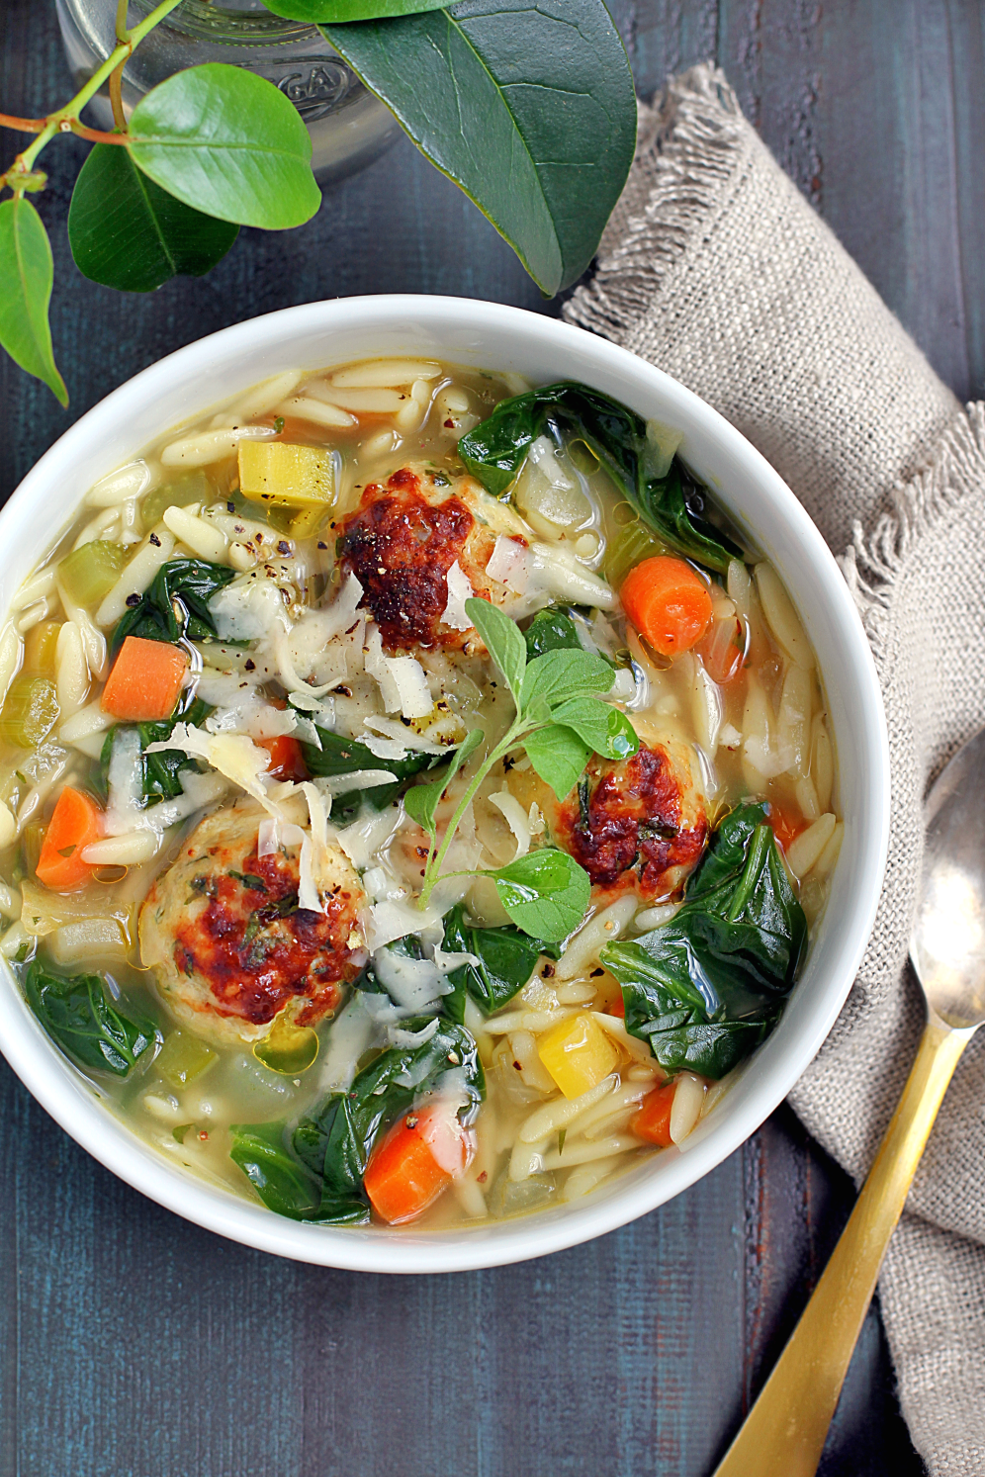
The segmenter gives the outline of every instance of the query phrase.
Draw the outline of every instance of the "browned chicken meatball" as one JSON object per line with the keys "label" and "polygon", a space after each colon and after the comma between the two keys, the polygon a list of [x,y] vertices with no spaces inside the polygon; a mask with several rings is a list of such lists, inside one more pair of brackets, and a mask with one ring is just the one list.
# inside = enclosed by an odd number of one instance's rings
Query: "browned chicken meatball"
{"label": "browned chicken meatball", "polygon": [[352,956],[362,943],[355,917],[364,895],[357,876],[342,852],[330,849],[315,877],[327,909],[322,913],[298,908],[300,846],[285,846],[262,858],[257,855],[258,828],[263,816],[253,805],[220,811],[206,818],[185,842],[178,860],[156,879],[141,910],[139,927],[142,964],[156,969],[160,992],[181,1025],[225,1044],[256,1041],[267,1034],[276,1016],[285,1009],[297,1024],[312,1025],[338,1007],[343,985],[359,972]]}
{"label": "browned chicken meatball", "polygon": [[365,487],[359,508],[344,519],[338,547],[341,568],[356,575],[364,590],[363,602],[379,626],[384,649],[390,653],[411,648],[476,646],[475,628],[459,631],[440,623],[448,601],[448,571],[456,561],[478,597],[504,602],[506,586],[487,577],[486,568],[500,532],[525,544],[518,519],[511,509],[493,499],[470,476],[451,481],[442,473],[405,466],[392,474],[384,486],[374,483]]}
{"label": "browned chicken meatball", "polygon": [[552,841],[573,856],[588,873],[594,887],[610,895],[632,890],[646,903],[671,897],[681,888],[702,855],[709,835],[705,803],[692,766],[692,751],[684,742],[640,731],[641,745],[637,755],[618,763],[593,756],[578,784],[562,802],[530,771],[510,774],[510,788],[525,805],[535,798],[543,811]]}

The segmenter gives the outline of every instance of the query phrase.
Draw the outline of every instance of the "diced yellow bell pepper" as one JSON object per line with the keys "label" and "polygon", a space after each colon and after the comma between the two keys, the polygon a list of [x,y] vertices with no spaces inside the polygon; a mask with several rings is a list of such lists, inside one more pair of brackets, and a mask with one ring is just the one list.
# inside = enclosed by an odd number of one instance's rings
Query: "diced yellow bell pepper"
{"label": "diced yellow bell pepper", "polygon": [[269,506],[297,509],[327,509],[335,497],[335,482],[333,456],[330,450],[308,445],[244,440],[239,443],[238,454],[240,489],[246,499]]}
{"label": "diced yellow bell pepper", "polygon": [[614,1070],[619,1060],[618,1050],[610,1038],[589,1013],[580,1013],[556,1026],[541,1039],[538,1048],[539,1058],[566,1098],[572,1099],[595,1086]]}

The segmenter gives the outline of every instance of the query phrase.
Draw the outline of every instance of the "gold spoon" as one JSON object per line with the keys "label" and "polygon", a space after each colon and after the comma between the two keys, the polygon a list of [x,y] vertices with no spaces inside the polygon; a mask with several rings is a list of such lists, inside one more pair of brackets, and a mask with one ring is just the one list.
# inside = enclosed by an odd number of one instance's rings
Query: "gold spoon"
{"label": "gold spoon", "polygon": [[920,898],[910,944],[910,957],[927,1001],[927,1023],[906,1085],[855,1207],[826,1268],[790,1340],[714,1477],[814,1477],[850,1360],[873,1293],[882,1261],[946,1090],[964,1048],[985,1019],[985,729],[953,756],[930,792]]}

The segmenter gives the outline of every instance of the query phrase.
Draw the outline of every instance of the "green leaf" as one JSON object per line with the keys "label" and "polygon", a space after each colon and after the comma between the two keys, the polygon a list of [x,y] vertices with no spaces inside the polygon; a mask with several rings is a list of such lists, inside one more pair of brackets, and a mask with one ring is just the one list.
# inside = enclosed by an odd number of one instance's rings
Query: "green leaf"
{"label": "green leaf", "polygon": [[390,109],[418,147],[468,194],[515,250],[535,281],[549,296],[574,282],[588,266],[627,176],[635,148],[636,106],[632,77],[622,43],[602,0],[464,0],[448,9],[381,22],[322,26],[325,35]]}
{"label": "green leaf", "polygon": [[445,931],[442,948],[449,953],[469,953],[479,961],[475,964],[465,963],[447,977],[454,990],[442,999],[443,1010],[453,1019],[463,1023],[466,994],[472,998],[487,1015],[507,1004],[530,981],[541,954],[556,960],[559,951],[553,943],[529,937],[512,925],[489,928],[466,924],[464,906],[459,904],[445,917]]}
{"label": "green leaf", "polygon": [[232,1145],[229,1156],[246,1175],[267,1207],[279,1214],[298,1220],[306,1219],[317,1208],[320,1198],[320,1187],[316,1178],[306,1170],[288,1150],[285,1141],[285,1124],[281,1122],[268,1122],[249,1125],[231,1125]]}
{"label": "green leaf", "polygon": [[129,121],[130,151],[136,165],[156,183],[185,204],[222,220],[269,229],[285,229],[300,225],[316,213],[322,199],[310,167],[311,138],[295,107],[273,84],[243,68],[221,63],[208,63],[173,74],[144,97],[135,108]]}
{"label": "green leaf", "polygon": [[559,649],[550,651],[529,663],[523,675],[519,706],[524,713],[535,699],[545,702],[552,708],[573,698],[580,698],[610,691],[614,680],[613,669],[600,656],[580,650]]}
{"label": "green leaf", "polygon": [[236,239],[239,227],[203,214],[178,200],[136,168],[126,147],[97,143],[84,162],[73,191],[68,220],[69,241],[76,265],[88,279],[120,290],[150,292],[177,275],[203,276],[227,253]]}
{"label": "green leaf", "polygon": [[502,673],[518,705],[522,679],[526,663],[526,644],[523,636],[514,622],[501,610],[487,601],[472,597],[465,601],[466,612]]}
{"label": "green leaf", "polygon": [[[194,696],[194,689],[184,689],[173,714],[167,720],[137,724],[140,739],[142,768],[142,797],[147,804],[154,804],[164,799],[176,798],[183,793],[180,777],[182,770],[198,770],[198,762],[181,750],[174,749],[147,753],[148,746],[169,739],[178,721],[200,727],[213,708]],[[106,734],[100,755],[98,769],[91,779],[92,787],[105,802],[108,792],[108,774],[115,735],[121,731],[120,725],[114,725]]]}
{"label": "green leaf", "polygon": [[554,848],[545,848],[526,855],[495,871],[480,874],[492,877],[500,900],[513,922],[532,937],[555,943],[565,938],[582,922],[590,898],[591,886],[588,873],[566,853]]}
{"label": "green leaf", "polygon": [[444,8],[450,0],[264,0],[265,8],[279,16],[308,23],[347,23],[403,16]]}
{"label": "green leaf", "polygon": [[595,752],[609,759],[620,761],[638,753],[639,739],[628,717],[618,709],[593,697],[570,699],[554,707],[552,713],[553,723],[565,725],[572,730]]}
{"label": "green leaf", "polygon": [[549,725],[530,734],[524,739],[524,747],[536,772],[553,790],[559,801],[567,796],[583,772],[593,747],[584,741],[571,728],[555,725]]}
{"label": "green leaf", "polygon": [[484,733],[480,730],[472,729],[454,753],[448,769],[444,775],[434,782],[413,786],[406,792],[404,803],[407,814],[427,832],[433,845],[436,834],[436,811],[442,796],[459,768],[484,739]]}
{"label": "green leaf", "polygon": [[216,638],[216,625],[209,609],[210,599],[235,577],[235,570],[227,566],[196,559],[177,557],[169,560],[161,567],[150,586],[136,605],[128,609],[114,628],[110,644],[111,652],[115,653],[129,635],[176,644],[181,639],[210,641]]}
{"label": "green leaf", "polygon": [[618,941],[603,948],[600,959],[622,985],[628,1031],[649,1043],[654,1056],[668,1072],[688,1068],[714,1078],[721,1077],[762,1041],[778,1021],[783,998],[793,986],[806,942],[806,921],[761,805],[745,803],[722,821],[700,866],[688,885],[684,904],[670,921],[633,942]]}
{"label": "green leaf", "polygon": [[459,442],[459,454],[468,471],[498,498],[507,493],[525,460],[531,444],[551,424],[560,434],[585,440],[645,523],[673,548],[707,568],[725,574],[732,558],[743,558],[740,548],[705,517],[708,492],[676,455],[664,475],[654,476],[654,447],[643,418],[605,394],[578,383],[559,382],[500,403],[490,415]]}
{"label": "green leaf", "polygon": [[577,650],[584,649],[578,638],[577,629],[571,616],[559,605],[551,605],[536,613],[524,633],[528,661],[554,650],[564,649]]}
{"label": "green leaf", "polygon": [[46,1031],[59,1048],[83,1068],[108,1072],[117,1077],[126,1077],[136,1062],[159,1037],[156,1028],[151,1021],[127,1015],[109,998],[105,981],[96,974],[68,977],[55,976],[37,959],[28,967],[24,982],[25,994],[32,1009]]}
{"label": "green leaf", "polygon": [[53,259],[45,227],[33,204],[22,197],[0,202],[0,344],[22,369],[45,382],[64,407],[68,404],[68,393],[54,360],[48,313],[53,283]]}

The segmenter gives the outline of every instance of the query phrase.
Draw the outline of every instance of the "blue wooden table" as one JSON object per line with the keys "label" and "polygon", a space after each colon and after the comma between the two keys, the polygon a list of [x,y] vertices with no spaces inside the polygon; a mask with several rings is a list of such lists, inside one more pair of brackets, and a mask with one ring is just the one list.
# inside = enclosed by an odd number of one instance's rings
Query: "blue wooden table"
{"label": "blue wooden table", "polygon": [[[0,1477],[693,1477],[710,1472],[797,1317],[851,1206],[851,1188],[784,1109],[712,1175],[663,1209],[593,1244],[522,1266],[442,1278],[391,1279],[295,1266],[217,1239],[149,1203],[97,1165],[50,1121],[0,1063]],[[715,55],[771,147],[960,396],[980,395],[985,374],[985,24],[978,0],[757,0],[615,0],[613,7],[644,95],[676,68]],[[76,416],[136,371],[191,339],[256,313],[327,296],[397,290],[478,296],[554,313],[480,214],[403,141],[364,173],[327,193],[318,218],[302,232],[274,236],[248,231],[210,278],[176,281],[149,298],[118,295],[84,283],[70,261],[64,227],[77,144],[69,140],[44,156],[52,178],[44,206],[56,258],[53,329],[73,401],[63,413],[45,390],[0,358],[0,497]],[[888,1357],[875,1310],[863,1332],[821,1469],[826,1477],[913,1477],[921,1471],[896,1407]],[[69,96],[51,0],[0,0],[0,107],[34,116]],[[5,161],[17,141],[1,136]]]}

